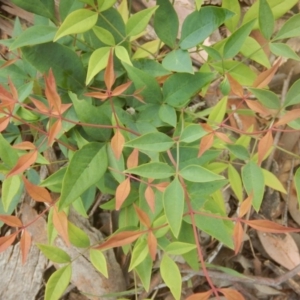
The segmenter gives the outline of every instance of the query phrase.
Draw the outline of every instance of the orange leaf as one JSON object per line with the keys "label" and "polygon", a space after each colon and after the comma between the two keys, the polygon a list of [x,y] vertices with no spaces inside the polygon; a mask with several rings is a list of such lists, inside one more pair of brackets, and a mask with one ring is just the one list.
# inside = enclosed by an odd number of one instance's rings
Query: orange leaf
{"label": "orange leaf", "polygon": [[43,202],[51,203],[53,202],[50,194],[47,189],[33,184],[29,181],[23,176],[22,178],[27,192],[30,196],[32,198],[36,201]]}
{"label": "orange leaf", "polygon": [[105,84],[107,88],[108,91],[111,91],[111,89],[115,81],[114,67],[113,60],[113,51],[111,48],[110,52],[107,66],[104,74],[104,78]]}
{"label": "orange leaf", "polygon": [[214,138],[214,134],[212,133],[209,134],[203,137],[202,138],[200,142],[198,156],[197,156],[198,158],[203,155],[204,152],[210,148],[213,144]]}
{"label": "orange leaf", "polygon": [[53,208],[53,224],[55,228],[65,242],[67,246],[70,246],[70,243],[68,233],[68,221],[66,213],[64,211],[60,211],[60,213],[55,205]]}
{"label": "orange leaf", "polygon": [[14,233],[8,236],[0,237],[0,253],[4,251],[14,242],[17,235],[17,232]]}
{"label": "orange leaf", "polygon": [[259,141],[258,146],[258,165],[261,165],[262,161],[264,160],[267,153],[268,153],[270,149],[273,145],[273,139],[272,132],[270,131],[268,131],[264,137]]}
{"label": "orange leaf", "polygon": [[243,88],[241,84],[237,81],[228,73],[226,75],[228,80],[230,84],[231,90],[233,94],[238,96],[242,98],[244,94]]}
{"label": "orange leaf", "polygon": [[18,92],[16,88],[10,78],[8,78],[8,82],[10,89],[12,95],[14,100],[17,101],[18,101]]}
{"label": "orange leaf", "polygon": [[125,140],[119,129],[117,129],[115,134],[111,140],[111,146],[114,154],[117,160],[119,160],[121,156],[122,152],[125,142]]}
{"label": "orange leaf", "polygon": [[150,255],[153,261],[155,261],[156,257],[157,247],[157,240],[155,236],[151,230],[148,235],[148,237],[147,241]]}
{"label": "orange leaf", "polygon": [[137,206],[134,203],[134,208],[136,212],[140,222],[142,224],[148,228],[150,228],[151,224],[151,222],[147,214]]}
{"label": "orange leaf", "polygon": [[253,84],[253,87],[260,88],[266,87],[269,84],[281,63],[281,58],[279,58],[270,69],[267,70],[258,75],[256,79]]}
{"label": "orange leaf", "polygon": [[45,93],[46,97],[49,102],[50,106],[51,109],[56,112],[60,112],[61,110],[61,100],[59,95],[57,92],[55,79],[51,68],[49,71],[48,77],[47,75],[44,76],[45,86]]}
{"label": "orange leaf", "polygon": [[91,93],[86,93],[83,95],[87,96],[102,100],[103,101],[107,99],[108,98],[108,94],[105,92],[106,93],[100,92],[89,92]]}
{"label": "orange leaf", "polygon": [[164,192],[164,191],[169,184],[169,182],[162,182],[154,185],[156,189],[160,191],[160,192]]}
{"label": "orange leaf", "polygon": [[26,261],[31,245],[31,240],[32,242],[31,236],[28,232],[27,230],[24,230],[22,234],[22,235],[20,243],[20,247],[22,255],[22,263],[23,265]]}
{"label": "orange leaf", "polygon": [[276,233],[298,232],[300,232],[300,229],[293,228],[289,227],[286,227],[274,222],[267,220],[243,220],[244,223],[255,229],[263,232]]}
{"label": "orange leaf", "polygon": [[42,102],[31,97],[29,97],[30,99],[36,107],[41,113],[49,113],[50,109],[43,103]]}
{"label": "orange leaf", "polygon": [[19,158],[16,164],[12,169],[7,175],[6,178],[19,174],[26,170],[28,168],[36,161],[38,154],[37,150],[35,150],[35,151],[27,153]]}
{"label": "orange leaf", "polygon": [[240,222],[236,222],[235,227],[234,225],[233,237],[234,245],[235,255],[238,254],[242,243],[243,242],[244,232],[243,228]]}
{"label": "orange leaf", "polygon": [[197,293],[192,295],[185,299],[188,300],[205,300],[209,299],[210,295],[211,297],[212,292],[210,289],[209,291],[201,293]]}
{"label": "orange leaf", "polygon": [[48,137],[48,141],[47,145],[50,146],[51,146],[54,141],[56,137],[60,131],[62,127],[62,123],[61,119],[58,119],[49,129]]}
{"label": "orange leaf", "polygon": [[286,124],[298,118],[300,118],[300,109],[294,109],[290,111],[289,111],[282,116],[279,120],[280,121],[276,122],[274,126],[278,127],[278,126]]}
{"label": "orange leaf", "polygon": [[10,226],[17,227],[22,227],[23,225],[21,221],[18,217],[9,215],[0,215],[0,220],[6,224]]}
{"label": "orange leaf", "polygon": [[221,292],[227,299],[234,300],[245,300],[245,299],[241,293],[236,290],[235,290],[228,288],[223,288],[218,291]]}
{"label": "orange leaf", "polygon": [[138,160],[139,154],[139,150],[135,148],[128,157],[127,162],[127,167],[128,169],[138,166]]}
{"label": "orange leaf", "polygon": [[257,101],[255,100],[246,100],[246,102],[249,108],[255,112],[261,114],[261,115],[266,116],[272,115],[272,110],[269,109],[265,107]]}
{"label": "orange leaf", "polygon": [[36,147],[33,143],[26,141],[24,142],[23,142],[16,144],[12,146],[14,149],[27,150],[35,150],[36,148]]}
{"label": "orange leaf", "polygon": [[220,139],[226,143],[232,144],[233,143],[226,134],[219,132],[215,132],[215,136],[216,136]]}
{"label": "orange leaf", "polygon": [[132,83],[131,81],[128,82],[123,84],[115,88],[112,92],[112,96],[118,96],[122,94],[123,92],[127,90]]}
{"label": "orange leaf", "polygon": [[251,208],[253,196],[252,192],[242,203],[240,207],[239,213],[239,217],[242,218]]}
{"label": "orange leaf", "polygon": [[152,188],[148,185],[145,191],[145,194],[144,195],[147,202],[152,212],[154,213],[155,207],[155,194]]}
{"label": "orange leaf", "polygon": [[129,194],[131,189],[130,183],[130,179],[129,177],[124,180],[124,181],[120,183],[116,190],[115,199],[116,197],[116,210],[119,210],[121,207],[124,201],[125,201]]}
{"label": "orange leaf", "polygon": [[9,124],[10,118],[11,117],[8,116],[0,118],[0,132],[1,132],[6,129]]}
{"label": "orange leaf", "polygon": [[0,94],[1,100],[2,102],[15,103],[15,100],[14,100],[12,95],[1,85],[0,86]]}
{"label": "orange leaf", "polygon": [[144,234],[144,232],[134,231],[123,231],[125,232],[120,232],[112,236],[106,241],[100,245],[95,247],[95,249],[104,249],[118,247],[123,246],[129,244],[133,242],[137,239],[142,235]]}

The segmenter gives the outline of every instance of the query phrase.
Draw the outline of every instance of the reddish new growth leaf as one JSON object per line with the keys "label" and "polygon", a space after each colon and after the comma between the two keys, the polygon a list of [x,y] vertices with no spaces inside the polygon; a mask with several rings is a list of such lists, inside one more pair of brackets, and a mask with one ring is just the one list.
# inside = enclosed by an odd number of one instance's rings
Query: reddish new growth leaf
{"label": "reddish new growth leaf", "polygon": [[0,238],[0,253],[5,251],[15,240],[17,235],[17,232],[14,233],[7,236],[1,237]]}
{"label": "reddish new growth leaf", "polygon": [[9,215],[0,215],[0,221],[1,221],[10,226],[17,227],[22,227],[23,225],[21,221],[18,217]]}
{"label": "reddish new growth leaf", "polygon": [[148,235],[147,241],[150,255],[153,261],[155,261],[156,257],[157,247],[157,240],[155,236],[151,230]]}
{"label": "reddish new growth leaf", "polygon": [[232,144],[233,143],[226,134],[220,132],[216,132],[214,133],[216,137],[217,137],[226,143]]}
{"label": "reddish new growth leaf", "polygon": [[151,186],[149,185],[148,185],[145,191],[145,194],[144,195],[147,202],[152,212],[156,211],[155,210],[155,194]]}
{"label": "reddish new growth leaf", "polygon": [[134,204],[134,208],[136,212],[140,222],[142,224],[149,229],[151,226],[151,222],[148,215],[142,210],[139,207]]}
{"label": "reddish new growth leaf", "polygon": [[57,207],[55,205],[53,208],[53,224],[55,228],[59,234],[63,239],[67,246],[70,246],[70,243],[68,233],[68,221],[66,213],[63,211],[58,211]]}
{"label": "reddish new growth leaf", "polygon": [[46,188],[40,187],[33,184],[29,181],[23,176],[22,178],[27,192],[30,196],[32,198],[36,201],[43,202],[51,203],[53,202],[50,194]]}
{"label": "reddish new growth leaf", "polygon": [[121,156],[125,142],[125,140],[122,134],[119,129],[116,129],[116,130],[115,134],[111,140],[111,147],[114,154],[117,160],[119,160]]}
{"label": "reddish new growth leaf", "polygon": [[33,143],[26,141],[24,142],[23,142],[16,144],[12,146],[14,149],[25,150],[35,150],[36,148],[36,147]]}
{"label": "reddish new growth leaf", "polygon": [[138,164],[139,150],[136,148],[134,148],[132,152],[128,157],[127,162],[127,167],[128,169],[138,166]]}
{"label": "reddish new growth leaf", "polygon": [[112,236],[106,241],[100,245],[95,247],[95,249],[105,249],[119,247],[129,244],[133,242],[137,239],[142,235],[144,234],[144,232],[136,231],[123,231],[125,232],[120,232]]}
{"label": "reddish new growth leaf", "polygon": [[242,203],[240,207],[239,214],[239,218],[242,218],[251,208],[252,204],[253,194],[251,193]]}
{"label": "reddish new growth leaf", "polygon": [[231,91],[233,94],[238,96],[242,98],[244,94],[243,88],[241,84],[237,81],[228,73],[229,74],[226,74],[228,80],[230,84]]}
{"label": "reddish new growth leaf", "polygon": [[274,233],[279,233],[296,232],[300,232],[300,229],[293,228],[289,227],[286,227],[274,222],[267,220],[243,220],[244,223],[255,229],[263,232]]}
{"label": "reddish new growth leaf", "polygon": [[241,293],[236,290],[235,290],[228,288],[223,288],[219,290],[227,299],[234,300],[245,300],[245,299]]}
{"label": "reddish new growth leaf", "polygon": [[128,177],[121,183],[119,185],[116,190],[115,199],[116,197],[116,210],[119,210],[124,202],[128,196],[130,192],[131,187],[130,184],[130,178]]}
{"label": "reddish new growth leaf", "polygon": [[214,139],[214,135],[215,134],[211,133],[207,135],[203,137],[202,137],[200,142],[198,156],[197,156],[198,158],[204,154],[204,152],[211,148],[211,147],[213,144]]}
{"label": "reddish new growth leaf", "polygon": [[258,146],[258,165],[262,165],[261,164],[267,154],[270,150],[273,145],[273,139],[272,132],[270,131],[268,131],[264,137],[259,141]]}
{"label": "reddish new growth leaf", "polygon": [[234,245],[235,255],[239,253],[242,242],[243,242],[244,232],[243,228],[240,222],[237,222],[235,225],[233,233],[233,237]]}
{"label": "reddish new growth leaf", "polygon": [[31,236],[27,230],[24,230],[22,233],[22,235],[20,243],[20,247],[22,255],[22,263],[23,265],[26,261],[31,245],[31,240],[32,242]]}
{"label": "reddish new growth leaf", "polygon": [[168,182],[161,182],[157,184],[154,184],[154,186],[158,191],[163,192],[164,192],[166,188],[170,183]]}
{"label": "reddish new growth leaf", "polygon": [[287,112],[281,117],[280,117],[279,121],[276,122],[274,126],[277,127],[281,125],[284,125],[298,118],[300,118],[300,109],[294,109],[292,110]]}
{"label": "reddish new growth leaf", "polygon": [[106,87],[108,91],[111,91],[111,89],[115,81],[116,77],[114,73],[113,53],[113,51],[111,48],[108,60],[108,62],[104,75],[104,79]]}
{"label": "reddish new growth leaf", "polygon": [[272,115],[273,115],[274,111],[275,110],[269,109],[267,108],[258,102],[259,101],[253,100],[246,100],[247,106],[252,110],[255,112],[260,114],[265,117]]}
{"label": "reddish new growth leaf", "polygon": [[201,293],[197,293],[192,295],[185,299],[188,300],[205,300],[209,299],[209,298],[211,295],[212,294],[212,290],[209,290],[209,291]]}

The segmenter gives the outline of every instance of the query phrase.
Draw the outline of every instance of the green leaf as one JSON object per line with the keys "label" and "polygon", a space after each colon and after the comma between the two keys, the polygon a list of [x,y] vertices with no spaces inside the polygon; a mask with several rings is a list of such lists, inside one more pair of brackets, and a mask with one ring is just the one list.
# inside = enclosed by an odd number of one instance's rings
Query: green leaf
{"label": "green leaf", "polygon": [[214,79],[214,74],[196,72],[198,73],[193,74],[195,75],[183,73],[179,73],[171,75],[165,82],[163,86],[163,93],[164,101],[170,105],[176,108],[180,108],[187,104],[192,96],[193,96],[203,88],[207,84]]}
{"label": "green leaf", "polygon": [[183,213],[184,209],[184,191],[178,177],[175,178],[167,187],[164,192],[163,197],[163,201],[165,214],[171,230],[174,236],[178,237],[180,231],[182,220]]}
{"label": "green leaf", "polygon": [[227,40],[224,46],[223,53],[224,59],[228,59],[233,57],[239,52],[250,33],[253,27],[255,21],[254,20],[242,26],[231,35]]}
{"label": "green leaf", "polygon": [[299,61],[300,61],[300,57],[296,54],[292,48],[286,44],[282,43],[269,43],[270,51],[277,56],[282,56],[287,58],[292,59]]}
{"label": "green leaf", "polygon": [[128,51],[124,48],[126,47],[120,46],[116,46],[115,49],[115,53],[116,55],[121,61],[126,63],[127,64],[132,66],[132,63],[129,56]]}
{"label": "green leaf", "polygon": [[12,0],[11,2],[23,9],[30,12],[50,19],[54,22],[56,20],[55,15],[54,1],[44,0],[30,0],[32,1],[24,0]]}
{"label": "green leaf", "polygon": [[0,146],[1,144],[0,151],[0,157],[1,159],[8,168],[10,168],[14,167],[19,157],[17,153],[17,150],[11,147],[11,146],[3,136],[0,132]]}
{"label": "green leaf", "polygon": [[170,137],[163,133],[159,132],[153,132],[141,136],[141,137],[136,138],[126,143],[125,146],[129,147],[136,148],[142,151],[150,151],[161,152],[166,151],[171,148],[174,144],[174,142]]}
{"label": "green leaf", "polygon": [[298,167],[294,175],[294,182],[297,194],[298,203],[300,204],[300,168]]}
{"label": "green leaf", "polygon": [[117,0],[97,0],[98,6],[98,11],[101,12],[106,10],[110,8],[115,4]]}
{"label": "green leaf", "polygon": [[74,11],[68,15],[61,25],[56,34],[54,38],[54,41],[56,41],[62,37],[68,35],[82,33],[87,31],[93,27],[96,23],[98,18],[98,13],[96,12],[85,9],[81,9]]}
{"label": "green leaf", "polygon": [[104,47],[98,49],[94,51],[90,57],[88,66],[88,70],[86,80],[86,85],[88,85],[95,76],[102,70],[106,68],[111,47]]}
{"label": "green leaf", "polygon": [[119,184],[125,180],[125,176],[123,173],[124,169],[125,171],[125,167],[124,158],[122,154],[120,158],[121,159],[116,159],[116,157],[112,150],[111,145],[108,144],[107,146],[108,164],[108,165],[111,169],[108,170]]}
{"label": "green leaf", "polygon": [[58,300],[66,289],[71,279],[72,272],[72,268],[70,264],[66,266],[61,268],[55,271],[51,276],[48,281],[46,285],[45,298],[45,300]]}
{"label": "green leaf", "polygon": [[196,249],[196,245],[195,244],[191,244],[182,242],[172,242],[164,249],[166,253],[170,254],[171,255],[181,255],[189,252],[194,249]]}
{"label": "green leaf", "polygon": [[259,0],[259,18],[258,16],[259,27],[261,32],[268,41],[273,33],[274,27],[274,17],[271,9],[267,1],[268,0]]}
{"label": "green leaf", "polygon": [[45,187],[46,187],[52,191],[60,194],[62,186],[62,181],[65,174],[67,168],[65,167],[60,169],[58,171],[48,177],[40,183],[40,186]]}
{"label": "green leaf", "polygon": [[126,170],[127,173],[130,173],[138,175],[143,177],[157,179],[164,179],[174,175],[175,171],[172,167],[165,163],[157,162],[151,162],[149,163],[140,165],[140,166]]}
{"label": "green leaf", "polygon": [[167,69],[163,68],[161,64],[157,62],[152,59],[148,59],[147,58],[143,59],[136,60],[132,63],[135,65],[133,66],[145,72],[154,77],[169,75],[172,72],[165,70]]}
{"label": "green leaf", "polygon": [[286,21],[284,23],[280,30],[278,31],[273,40],[284,39],[294,37],[296,37],[300,35],[300,14],[297,14],[293,16]]}
{"label": "green leaf", "polygon": [[68,233],[70,240],[71,244],[79,248],[86,248],[90,246],[90,241],[88,235],[82,230],[69,221],[68,224]]}
{"label": "green leaf", "polygon": [[154,28],[156,33],[160,40],[173,49],[175,46],[179,26],[179,22],[177,14],[173,6],[169,0],[157,0],[156,3],[159,6],[155,13],[154,20]]}
{"label": "green leaf", "polygon": [[272,109],[280,109],[280,105],[281,106],[279,97],[273,92],[268,90],[259,89],[253,88],[249,88],[250,91],[256,96],[260,103],[264,105],[266,107]]}
{"label": "green leaf", "polygon": [[164,104],[160,107],[159,112],[159,116],[162,121],[170,125],[175,128],[176,126],[177,118],[176,111],[173,107],[166,104]]}
{"label": "green leaf", "polygon": [[240,202],[243,201],[243,190],[241,178],[237,170],[230,164],[228,166],[228,179],[232,189],[236,196]]}
{"label": "green leaf", "polygon": [[62,21],[72,12],[76,10],[84,7],[84,3],[82,2],[70,0],[59,1],[59,13]]}
{"label": "green leaf", "polygon": [[71,257],[63,250],[55,246],[48,245],[42,244],[37,243],[36,245],[47,258],[51,261],[55,263],[64,264],[62,263],[67,263],[71,262]]}
{"label": "green leaf", "polygon": [[249,153],[247,149],[241,145],[234,144],[236,145],[227,144],[226,146],[231,153],[237,158],[243,160],[248,160],[250,157]]}
{"label": "green leaf", "polygon": [[146,291],[149,291],[151,279],[153,262],[149,255],[147,255],[143,261],[137,266],[136,266],[135,270],[140,278],[144,288],[145,288]]}
{"label": "green leaf", "polygon": [[152,15],[158,7],[159,6],[152,6],[154,7],[148,8],[138,12],[129,18],[129,19],[126,25],[126,35],[129,36],[135,36],[141,33],[146,27],[147,26]]}
{"label": "green leaf", "polygon": [[139,240],[135,245],[132,252],[131,257],[130,265],[128,271],[130,271],[134,269],[137,266],[145,259],[149,252],[149,248],[146,240]]}
{"label": "green leaf", "polygon": [[[165,69],[176,72],[184,72],[193,74],[194,72],[190,55],[188,51],[180,49],[178,49],[172,51],[166,55],[162,62],[162,65]],[[165,1],[168,2],[168,1],[169,0]]]}
{"label": "green leaf", "polygon": [[5,212],[8,212],[8,210],[15,197],[18,193],[20,189],[22,182],[19,175],[15,175],[15,176],[10,177],[3,180],[2,185],[2,202]]}
{"label": "green leaf", "polygon": [[185,179],[192,182],[208,182],[218,180],[222,180],[225,178],[224,177],[214,173],[200,166],[196,165],[190,165],[180,170],[180,175]]}
{"label": "green leaf", "polygon": [[94,26],[92,29],[93,31],[100,41],[107,45],[114,46],[115,44],[115,40],[113,35],[112,35],[110,31],[109,31],[104,28],[98,26]]}
{"label": "green leaf", "polygon": [[103,253],[99,250],[94,249],[90,249],[89,252],[91,262],[96,269],[107,278],[108,278],[108,272],[106,259]]}
{"label": "green leaf", "polygon": [[33,45],[40,44],[52,41],[54,37],[57,30],[55,27],[42,25],[37,25],[30,27],[27,29],[20,35],[16,38],[9,48],[12,50],[25,46],[29,46]]}
{"label": "green leaf", "polygon": [[125,63],[123,63],[123,65],[127,72],[129,77],[133,82],[135,86],[136,90],[142,89],[141,93],[139,93],[143,96],[143,100],[147,103],[159,103],[162,101],[162,97],[161,90],[159,85],[153,76],[147,73],[129,65]]}
{"label": "green leaf", "polygon": [[228,28],[230,32],[234,32],[240,20],[241,12],[240,5],[238,0],[225,0],[227,1],[222,1],[222,8],[228,9],[230,11],[236,14],[227,20],[225,22],[226,27]]}
{"label": "green leaf", "polygon": [[285,99],[284,103],[284,107],[287,107],[295,104],[299,104],[300,102],[300,95],[299,91],[300,85],[300,79],[298,79],[290,88],[287,93]]}
{"label": "green leaf", "polygon": [[79,197],[82,193],[98,181],[99,181],[104,174],[107,168],[108,163],[107,160],[107,155],[103,144],[93,142],[86,145],[76,152],[73,156],[67,168],[66,173],[64,177],[62,190],[59,205],[59,209],[66,207]]}
{"label": "green leaf", "polygon": [[279,179],[272,173],[265,169],[262,169],[263,174],[265,182],[265,185],[270,187],[275,190],[279,191],[286,194],[287,192],[285,188],[283,186]]}
{"label": "green leaf", "polygon": [[208,132],[203,129],[203,127],[197,124],[191,124],[184,128],[184,129],[181,134],[180,138],[180,142],[189,143],[191,143],[197,140],[198,140],[204,136],[207,135]]}
{"label": "green leaf", "polygon": [[227,96],[225,96],[214,106],[208,118],[210,124],[213,125],[217,125],[223,121],[226,112],[227,104]]}
{"label": "green leaf", "polygon": [[261,168],[256,164],[252,161],[249,161],[242,169],[242,180],[245,188],[248,195],[253,194],[253,206],[256,211],[259,211],[263,197],[265,184],[263,173]]}
{"label": "green leaf", "polygon": [[[79,100],[76,94],[69,92],[69,95],[74,105],[75,110],[80,122],[98,125],[112,125],[110,120],[103,111],[103,109],[100,105],[96,107],[89,103],[85,100]],[[86,134],[94,140],[99,141],[107,141],[111,138],[112,130],[111,128],[95,128],[86,126],[82,126]]]}
{"label": "green leaf", "polygon": [[65,88],[74,92],[81,90],[85,87],[84,83],[85,73],[82,62],[76,53],[76,52],[67,47],[62,45],[58,43],[46,43],[44,44],[22,48],[23,58],[30,63],[39,71],[43,73],[49,72],[50,67],[54,74],[56,80],[56,84],[61,87]]}
{"label": "green leaf", "polygon": [[223,23],[228,19],[233,16],[232,12],[226,9],[215,7],[209,6],[211,7],[203,7],[200,11],[196,11],[187,16],[184,21],[182,27],[181,38],[179,44],[182,49],[189,49],[197,45],[205,40],[209,36]]}
{"label": "green leaf", "polygon": [[172,294],[176,300],[180,300],[181,294],[181,289],[182,281],[180,272],[176,264],[169,256],[165,254],[163,257],[161,261],[160,267],[160,271],[162,278],[165,283],[169,288],[170,289]]}

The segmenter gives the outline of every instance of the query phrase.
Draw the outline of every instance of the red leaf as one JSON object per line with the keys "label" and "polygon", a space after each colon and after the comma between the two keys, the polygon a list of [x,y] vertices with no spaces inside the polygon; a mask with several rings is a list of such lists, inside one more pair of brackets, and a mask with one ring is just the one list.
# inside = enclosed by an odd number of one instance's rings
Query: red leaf
{"label": "red leaf", "polygon": [[23,142],[16,144],[12,146],[14,149],[27,150],[35,150],[36,148],[36,147],[33,143],[26,141],[24,142]]}
{"label": "red leaf", "polygon": [[2,103],[5,102],[13,104],[15,103],[15,101],[12,95],[1,85],[0,86],[0,96]]}
{"label": "red leaf", "polygon": [[155,261],[156,257],[157,247],[157,240],[155,236],[151,230],[148,235],[148,237],[147,241],[150,255],[153,261]]}
{"label": "red leaf", "polygon": [[49,129],[48,137],[48,141],[47,145],[50,146],[51,146],[54,141],[56,137],[59,133],[62,127],[62,123],[61,119],[58,119]]}
{"label": "red leaf", "polygon": [[214,139],[214,135],[215,134],[211,133],[207,135],[203,137],[202,137],[200,142],[198,156],[197,156],[198,158],[203,155],[203,154],[206,150],[210,149],[213,144]]}
{"label": "red leaf", "polygon": [[31,166],[36,161],[38,154],[37,150],[30,152],[22,156],[18,159],[17,163],[13,168],[7,175],[6,178],[16,175],[21,173]]}
{"label": "red leaf", "polygon": [[239,213],[239,217],[242,218],[251,208],[253,196],[252,192],[242,203],[240,207]]}
{"label": "red leaf", "polygon": [[55,205],[53,208],[53,224],[55,228],[65,242],[67,246],[70,246],[70,243],[68,233],[68,221],[66,213],[64,211],[60,211],[60,213]]}
{"label": "red leaf", "polygon": [[258,75],[256,79],[253,84],[253,87],[260,88],[266,87],[272,79],[277,70],[280,65],[281,61],[281,58],[277,60],[271,68],[265,71]]}
{"label": "red leaf", "polygon": [[292,110],[287,112],[281,117],[280,118],[278,122],[276,122],[274,126],[277,127],[281,125],[287,124],[288,123],[298,118],[300,118],[300,109],[294,109]]}
{"label": "red leaf", "polygon": [[108,94],[105,92],[106,93],[100,92],[89,92],[91,93],[86,93],[83,95],[87,96],[102,100],[103,101],[107,99],[108,98]]}
{"label": "red leaf", "polygon": [[9,215],[0,215],[0,220],[6,224],[10,226],[17,227],[22,227],[23,225],[21,221],[18,217]]}
{"label": "red leaf", "polygon": [[269,109],[265,107],[257,101],[253,100],[246,100],[246,102],[249,108],[257,113],[261,114],[263,116],[267,116],[272,115],[272,110]]}
{"label": "red leaf", "polygon": [[10,79],[11,78],[8,78],[8,82],[10,89],[12,95],[14,100],[17,101],[18,101],[18,93],[16,88],[13,83]]}
{"label": "red leaf", "polygon": [[114,67],[113,60],[113,51],[111,48],[110,53],[108,60],[108,63],[104,74],[104,78],[105,84],[107,88],[108,91],[111,91],[111,89],[115,81]]}
{"label": "red leaf", "polygon": [[243,220],[244,223],[255,229],[263,232],[276,233],[298,232],[300,232],[300,229],[293,228],[289,227],[286,227],[274,222],[267,220]]}
{"label": "red leaf", "polygon": [[235,255],[239,253],[242,242],[243,242],[244,232],[243,228],[240,222],[236,222],[235,227],[234,225],[233,237],[234,245]]}
{"label": "red leaf", "polygon": [[112,92],[112,96],[118,96],[122,94],[123,92],[127,90],[132,83],[131,81],[128,82],[123,84],[115,88]]}
{"label": "red leaf", "polygon": [[215,136],[216,136],[220,139],[226,143],[231,144],[233,143],[226,134],[219,132],[215,132]]}
{"label": "red leaf", "polygon": [[52,110],[58,113],[60,113],[61,109],[61,100],[59,95],[57,92],[55,79],[51,68],[47,77],[47,75],[44,76],[45,84],[45,94],[48,101],[50,105],[49,105],[51,109]]}
{"label": "red leaf", "polygon": [[9,124],[10,118],[11,117],[8,116],[0,118],[0,132],[4,131],[7,127]]}
{"label": "red leaf", "polygon": [[241,84],[237,81],[228,73],[226,75],[228,80],[230,84],[231,90],[233,94],[238,96],[242,98],[244,94],[243,88]]}
{"label": "red leaf", "polygon": [[23,176],[22,178],[27,192],[30,196],[32,198],[36,201],[43,202],[51,203],[53,202],[50,194],[47,189],[33,184],[29,181]]}
{"label": "red leaf", "polygon": [[43,103],[42,102],[31,97],[29,97],[30,99],[36,107],[41,113],[49,113],[50,109]]}
{"label": "red leaf", "polygon": [[31,236],[28,232],[27,230],[24,230],[22,234],[22,235],[20,243],[20,247],[22,255],[22,263],[23,265],[26,261],[31,245],[31,240],[32,242]]}
{"label": "red leaf", "polygon": [[245,299],[241,293],[236,290],[235,290],[228,288],[223,288],[218,291],[221,292],[227,299],[234,300],[245,300]]}
{"label": "red leaf", "polygon": [[[144,195],[147,202],[152,212],[154,212],[155,208],[155,194],[151,186],[148,185],[145,191],[145,194]],[[165,190],[165,187],[164,188]]]}
{"label": "red leaf", "polygon": [[124,202],[128,196],[130,192],[131,187],[130,184],[130,180],[128,176],[122,183],[120,183],[116,190],[115,199],[116,197],[116,210],[119,210]]}
{"label": "red leaf", "polygon": [[166,188],[169,184],[169,182],[160,182],[162,183],[155,184],[154,187],[161,192],[164,192]]}
{"label": "red leaf", "polygon": [[194,294],[190,296],[187,298],[185,299],[188,300],[206,300],[210,298],[208,297],[210,297],[212,293],[211,289],[210,291],[199,293]]}
{"label": "red leaf", "polygon": [[142,235],[144,234],[144,232],[134,231],[123,231],[125,232],[120,232],[112,236],[106,241],[100,245],[95,247],[95,249],[104,249],[118,247],[123,246],[129,244],[133,242],[137,239]]}
{"label": "red leaf", "polygon": [[114,154],[117,160],[119,160],[121,156],[122,152],[125,142],[125,140],[122,134],[119,129],[117,129],[115,134],[111,140],[111,146]]}
{"label": "red leaf", "polygon": [[3,252],[14,242],[17,235],[17,232],[14,233],[8,236],[0,237],[0,253]]}
{"label": "red leaf", "polygon": [[273,139],[272,132],[270,131],[268,131],[264,137],[259,141],[258,146],[258,165],[261,165],[262,161],[264,160],[266,155],[270,150],[270,149],[273,145]]}
{"label": "red leaf", "polygon": [[134,208],[136,212],[139,219],[140,223],[147,227],[149,229],[151,226],[151,222],[147,214],[137,206],[134,203]]}
{"label": "red leaf", "polygon": [[136,148],[135,148],[128,157],[127,162],[127,167],[128,169],[138,166],[138,165],[139,150]]}

